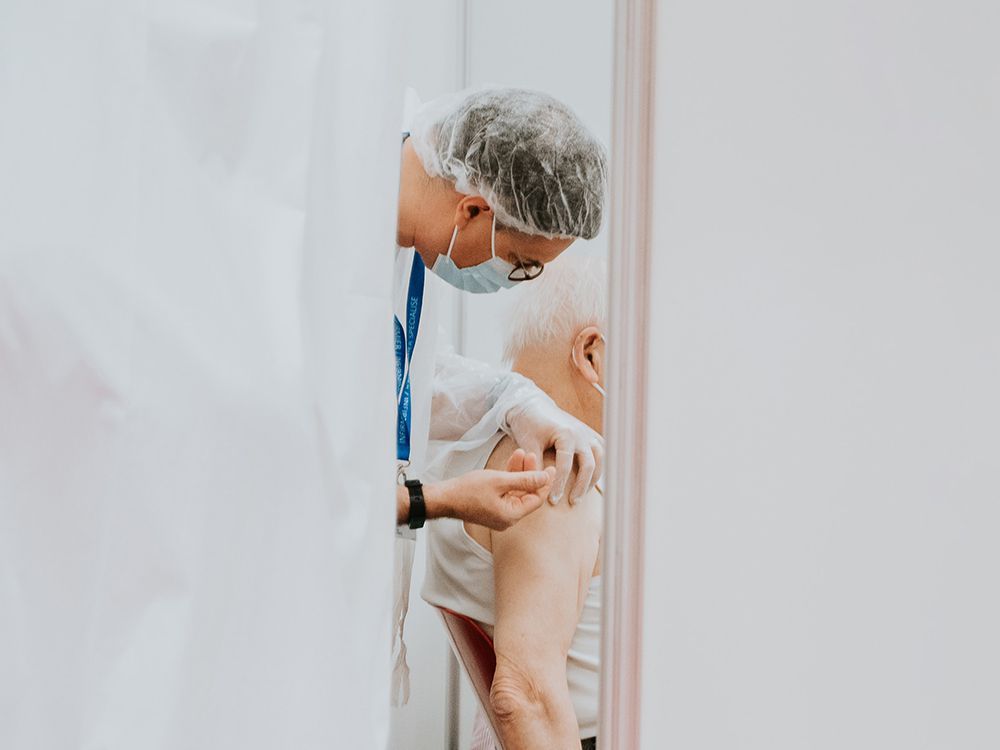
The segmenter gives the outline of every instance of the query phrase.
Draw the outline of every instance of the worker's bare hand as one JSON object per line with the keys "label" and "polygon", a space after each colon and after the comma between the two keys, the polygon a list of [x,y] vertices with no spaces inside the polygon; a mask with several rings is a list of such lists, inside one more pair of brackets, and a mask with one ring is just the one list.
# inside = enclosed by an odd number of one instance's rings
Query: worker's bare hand
{"label": "worker's bare hand", "polygon": [[435,487],[439,493],[440,511],[433,514],[457,518],[500,531],[505,530],[541,506],[547,496],[555,474],[555,469],[539,470],[537,458],[518,449],[511,455],[505,471],[491,470],[477,470],[441,483]]}

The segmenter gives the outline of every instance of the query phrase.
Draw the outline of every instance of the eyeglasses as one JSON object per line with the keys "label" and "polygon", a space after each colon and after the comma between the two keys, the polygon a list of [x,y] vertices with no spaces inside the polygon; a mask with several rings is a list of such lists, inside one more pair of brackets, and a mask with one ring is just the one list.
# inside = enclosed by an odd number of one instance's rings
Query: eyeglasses
{"label": "eyeglasses", "polygon": [[519,260],[508,275],[508,280],[515,282],[521,282],[535,279],[544,271],[544,265],[538,261],[532,260],[523,261]]}

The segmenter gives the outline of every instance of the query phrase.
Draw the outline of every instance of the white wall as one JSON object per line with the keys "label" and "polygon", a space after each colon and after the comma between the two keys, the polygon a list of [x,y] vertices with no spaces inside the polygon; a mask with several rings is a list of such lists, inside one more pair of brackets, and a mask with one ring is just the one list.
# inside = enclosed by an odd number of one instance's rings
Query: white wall
{"label": "white wall", "polygon": [[1000,333],[1000,146],[1000,11],[996,4],[971,0],[836,2],[674,0],[659,7],[656,156],[648,481],[643,749],[1000,748],[1000,603],[996,594],[1000,555]]}
{"label": "white wall", "polygon": [[[278,0],[112,0],[105,2],[6,0],[0,4],[0,749],[9,750],[216,748],[374,748],[386,742],[392,564],[392,358],[388,337],[393,229],[384,209],[394,204],[398,142],[391,117],[400,91],[395,2],[360,4]],[[345,117],[363,100],[367,117]]]}

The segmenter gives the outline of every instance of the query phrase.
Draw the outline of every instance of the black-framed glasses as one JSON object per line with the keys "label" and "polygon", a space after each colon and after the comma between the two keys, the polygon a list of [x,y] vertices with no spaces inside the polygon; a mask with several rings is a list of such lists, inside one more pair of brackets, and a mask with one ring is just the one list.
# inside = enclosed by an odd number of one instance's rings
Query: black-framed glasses
{"label": "black-framed glasses", "polygon": [[508,275],[508,280],[515,282],[520,282],[532,280],[538,277],[544,271],[544,264],[533,260],[518,261]]}

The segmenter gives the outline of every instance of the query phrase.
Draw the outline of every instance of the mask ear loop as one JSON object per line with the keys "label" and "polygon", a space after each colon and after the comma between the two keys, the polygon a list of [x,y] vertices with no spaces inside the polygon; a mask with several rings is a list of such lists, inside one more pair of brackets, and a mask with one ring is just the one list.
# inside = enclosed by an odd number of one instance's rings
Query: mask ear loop
{"label": "mask ear loop", "polygon": [[496,215],[494,211],[491,230],[491,259],[496,258],[495,245],[496,221]]}
{"label": "mask ear loop", "polygon": [[458,232],[458,225],[456,224],[452,235],[446,255],[446,256],[450,261],[453,248],[456,241],[457,236]]}
{"label": "mask ear loop", "polygon": [[[592,384],[595,389],[603,396],[601,397],[606,397],[606,391],[600,384],[596,382]],[[607,346],[607,342],[604,334],[599,332],[599,337],[602,342]]]}

